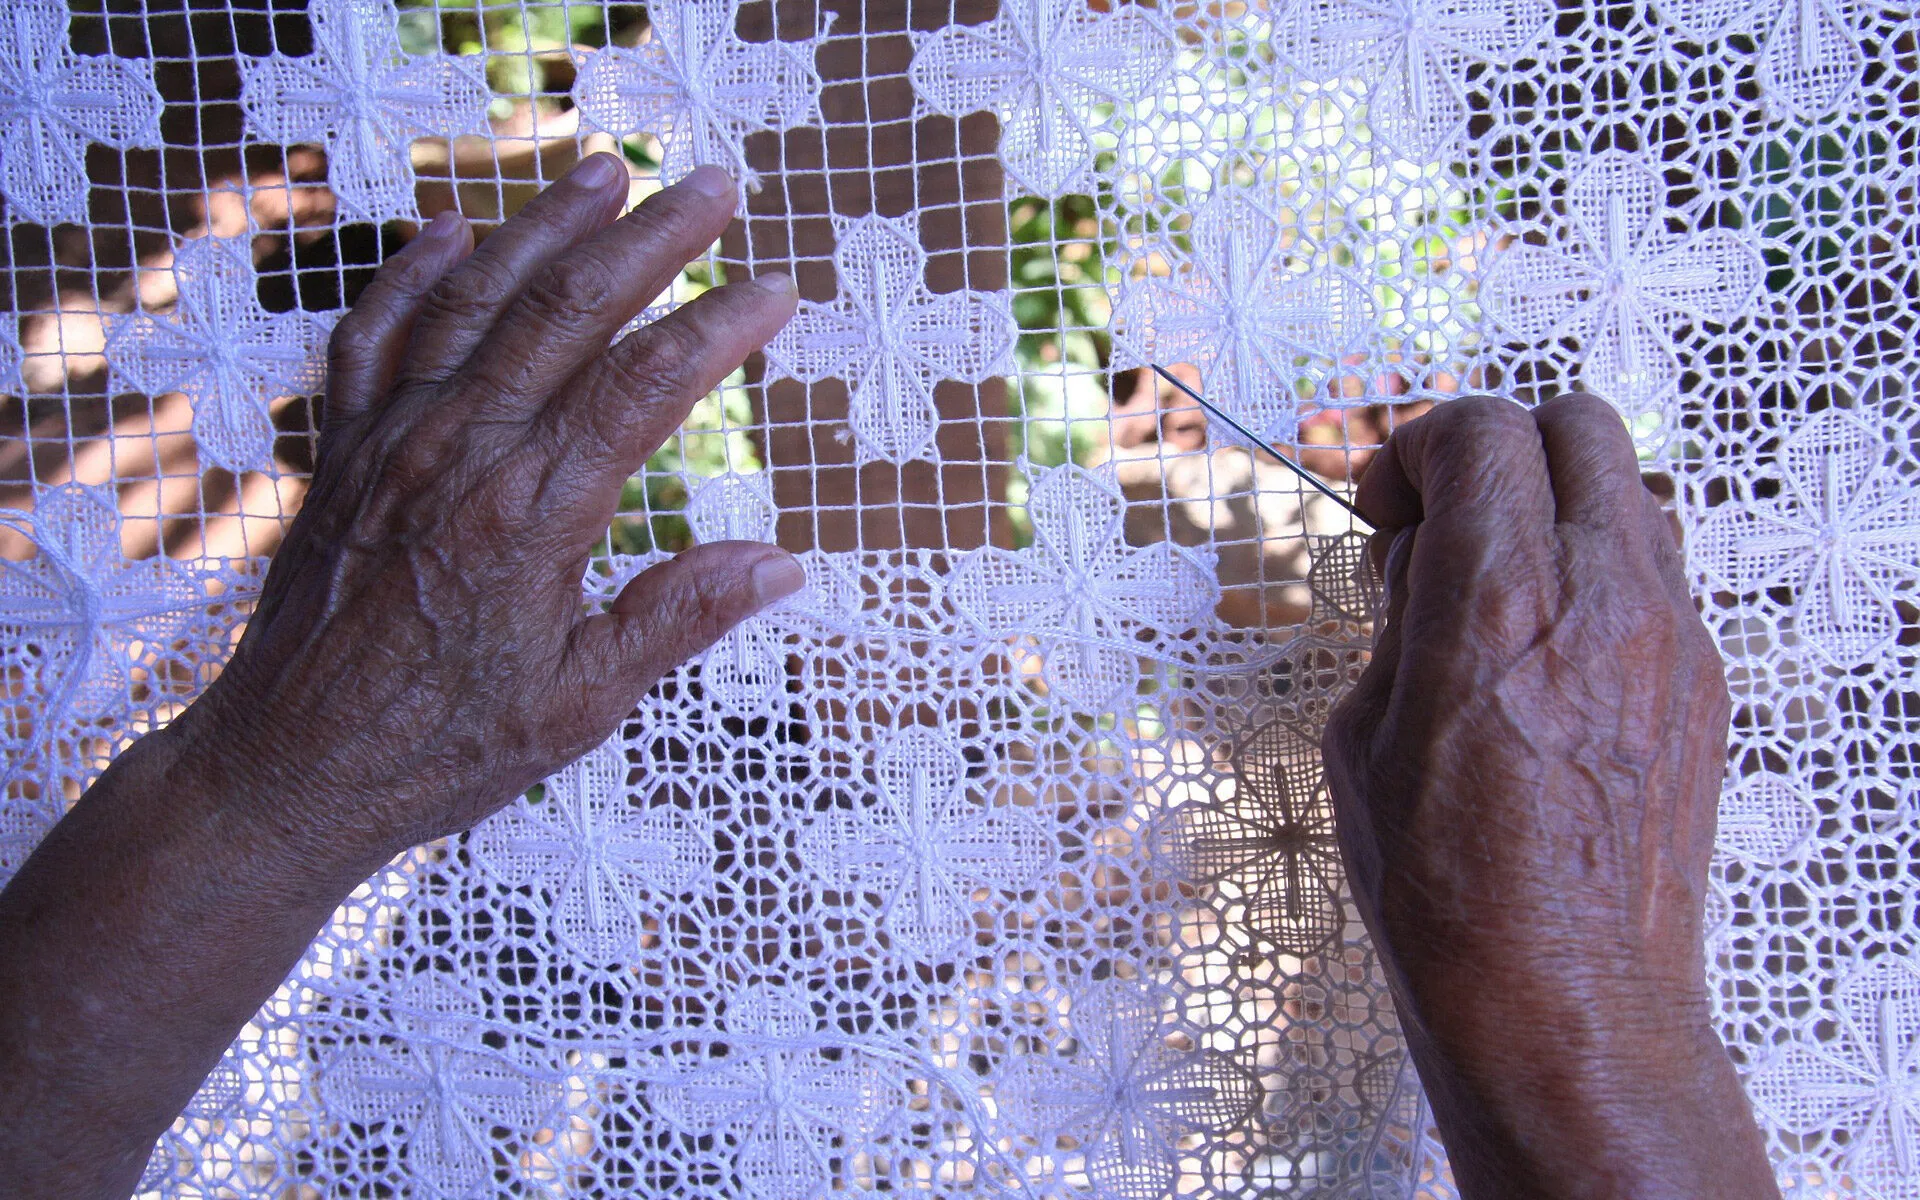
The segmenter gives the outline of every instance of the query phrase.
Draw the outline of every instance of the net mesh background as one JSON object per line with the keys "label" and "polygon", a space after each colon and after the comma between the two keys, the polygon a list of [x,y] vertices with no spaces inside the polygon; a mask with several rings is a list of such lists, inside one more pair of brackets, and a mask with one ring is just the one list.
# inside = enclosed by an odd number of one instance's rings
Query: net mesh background
{"label": "net mesh background", "polygon": [[1914,945],[1919,544],[1913,318],[1920,258],[1920,31],[1910,2],[1304,0],[1138,5],[1076,0],[589,4],[200,0],[182,5],[16,0],[0,17],[0,174],[11,319],[0,324],[0,658],[5,680],[1,878],[121,747],[178,711],[220,669],[307,476],[328,329],[382,259],[445,207],[490,227],[591,150],[623,154],[638,198],[708,162],[742,179],[742,217],[652,310],[766,269],[796,276],[802,312],[634,476],[582,593],[597,605],[646,564],[702,539],[768,537],[802,554],[809,586],[661,684],[610,742],[465,835],[405,854],[351,897],[154,1151],[141,1193],[171,1197],[644,1195],[782,1200],[865,1192],[1040,1196],[1449,1196],[1451,1187],[1373,955],[1341,881],[1316,744],[1329,707],[1365,662],[1376,599],[1349,516],[1153,377],[1159,363],[1342,491],[1395,424],[1463,393],[1595,392],[1617,407],[1686,530],[1696,593],[1725,653],[1737,706],[1706,935],[1721,1024],[1791,1196],[1920,1198],[1920,963]]}

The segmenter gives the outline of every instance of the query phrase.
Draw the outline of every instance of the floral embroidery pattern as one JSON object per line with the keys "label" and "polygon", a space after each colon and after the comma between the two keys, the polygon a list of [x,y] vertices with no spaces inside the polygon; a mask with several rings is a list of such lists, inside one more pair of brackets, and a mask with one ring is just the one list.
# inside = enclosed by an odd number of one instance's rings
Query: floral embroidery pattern
{"label": "floral embroidery pattern", "polygon": [[456,196],[483,232],[589,147],[616,146],[643,192],[708,163],[738,175],[752,214],[641,319],[759,266],[792,268],[815,304],[623,490],[620,535],[592,553],[578,611],[593,614],[676,547],[738,537],[800,546],[807,588],[741,623],[637,700],[619,738],[470,832],[406,857],[355,893],[154,1152],[143,1190],[167,1197],[305,1189],[326,1196],[1023,1194],[1029,1200],[1409,1196],[1446,1177],[1379,971],[1335,864],[1313,742],[1366,665],[1382,602],[1364,537],[1275,463],[1256,464],[1143,368],[1171,366],[1285,452],[1344,477],[1416,406],[1482,390],[1531,398],[1583,384],[1626,412],[1648,467],[1671,474],[1695,590],[1737,700],[1703,929],[1720,1033],[1757,1084],[1787,1194],[1918,1199],[1908,979],[1920,917],[1920,736],[1912,685],[1920,595],[1919,347],[1900,301],[1915,290],[1912,0],[1661,0],[1576,13],[1545,0],[993,1],[971,11],[682,0],[628,5],[207,0],[150,25],[136,6],[19,0],[0,19],[0,205],[10,236],[0,390],[17,411],[0,539],[0,877],[13,871],[120,749],[176,716],[230,656],[265,563],[222,558],[300,500],[327,313],[270,311],[361,282],[392,230]]}
{"label": "floral embroidery pattern", "polygon": [[1374,306],[1365,288],[1330,264],[1327,251],[1301,232],[1295,214],[1277,215],[1244,193],[1229,192],[1211,200],[1194,215],[1189,233],[1191,249],[1166,276],[1152,276],[1130,290],[1113,312],[1116,350],[1133,365],[1189,363],[1199,369],[1207,394],[1255,431],[1281,443],[1296,440],[1304,383],[1359,349],[1374,321]]}
{"label": "floral embroidery pattern", "polygon": [[1584,348],[1581,369],[1583,385],[1632,417],[1655,409],[1672,395],[1682,370],[1673,345],[1673,329],[1682,322],[1731,323],[1750,309],[1764,268],[1759,253],[1729,229],[1708,229],[1687,235],[1674,234],[1666,226],[1661,178],[1648,164],[1624,152],[1609,151],[1596,156],[1570,181],[1565,198],[1571,225],[1556,246],[1515,245],[1499,257],[1482,285],[1481,300],[1494,321],[1527,342],[1569,339]]}
{"label": "floral embroidery pattern", "polygon": [[1008,294],[971,291],[934,294],[925,283],[927,256],[919,241],[916,220],[869,216],[842,227],[834,258],[841,286],[840,298],[827,305],[802,300],[797,316],[766,349],[770,369],[808,383],[835,377],[849,386],[849,421],[860,458],[900,462],[931,455],[939,416],[934,389],[942,379],[978,384],[1004,370],[1017,333]]}
{"label": "floral embroidery pattern", "polygon": [[725,1029],[743,1040],[723,1059],[690,1073],[685,1079],[651,1085],[647,1091],[656,1111],[672,1125],[694,1136],[730,1139],[736,1151],[735,1166],[750,1193],[761,1200],[802,1200],[822,1194],[831,1178],[841,1139],[870,1136],[898,1106],[897,1085],[878,1060],[852,1049],[829,1048],[818,1035],[816,1022],[804,997],[762,985],[735,994],[725,1017]]}
{"label": "floral embroidery pattern", "polygon": [[1003,1125],[1046,1146],[1064,1137],[1072,1138],[1100,1195],[1131,1200],[1155,1200],[1168,1194],[1177,1178],[1181,1139],[1194,1134],[1223,1134],[1248,1119],[1259,1099],[1260,1087],[1247,1068],[1219,1051],[1182,1048],[1175,1043],[1170,997],[1156,987],[1110,979],[1076,993],[1067,1017],[1077,1049],[1072,1056],[1019,1055],[1004,1062],[994,1080],[994,1094]]}
{"label": "floral embroidery pattern", "polygon": [[978,899],[977,892],[1011,895],[1040,884],[1053,859],[1051,833],[1033,809],[1007,803],[980,802],[968,784],[968,761],[947,737],[931,729],[913,728],[895,734],[879,754],[874,767],[880,803],[853,811],[837,810],[814,822],[804,837],[805,856],[836,890],[848,893],[873,892],[883,897],[877,916],[894,950],[906,958],[937,961],[961,956],[974,939],[977,915],[992,913],[994,901]]}
{"label": "floral embroidery pattern", "polygon": [[0,509],[0,524],[30,538],[39,553],[26,561],[0,560],[0,662],[43,681],[46,715],[83,721],[124,716],[144,690],[166,691],[168,685],[150,670],[155,662],[175,654],[210,603],[203,584],[181,564],[163,557],[128,561],[121,550],[121,522],[113,489],[67,484],[42,492],[31,514]]}
{"label": "floral embroidery pattern", "polygon": [[661,140],[661,183],[672,184],[699,165],[721,165],[749,188],[759,187],[744,151],[745,137],[756,131],[774,132],[820,124],[821,79],[813,61],[818,39],[753,43],[737,36],[738,0],[696,0],[652,8],[651,39],[636,48],[608,47],[583,56],[572,96],[586,123],[617,137],[648,133]]}
{"label": "floral embroidery pattern", "polygon": [[68,43],[68,7],[56,0],[16,0],[0,18],[0,193],[6,197],[9,218],[49,225],[87,220],[88,182],[84,157],[89,143],[121,150],[162,145],[159,121],[164,102],[154,85],[150,60],[74,54]]}
{"label": "floral embroidery pattern", "polygon": [[1125,5],[1097,13],[1078,0],[1005,0],[993,21],[974,26],[954,25],[915,37],[916,52],[909,74],[918,97],[927,110],[953,118],[984,109],[998,114],[1001,128],[1000,158],[1008,173],[1029,193],[1050,198],[1087,187],[1094,160],[1099,105],[1122,106],[1145,97],[1175,61],[1179,47],[1152,9]]}
{"label": "floral embroidery pattern", "polygon": [[0,887],[11,878],[57,821],[61,813],[49,811],[51,807],[33,799],[21,798],[0,798]]}
{"label": "floral embroidery pattern", "polygon": [[[314,1084],[324,1110],[334,1118],[399,1130],[407,1166],[422,1192],[462,1196],[493,1182],[497,1166],[514,1162],[511,1146],[495,1134],[504,1127],[514,1137],[527,1136],[550,1123],[562,1097],[560,1073],[536,1062],[508,1028],[498,1028],[472,1015],[485,1010],[481,999],[443,977],[422,975],[410,978],[380,1014],[379,1028],[348,1026],[319,1042],[321,1057]],[[491,1049],[484,1037],[505,1038],[507,1050]]]}
{"label": "floral embroidery pattern", "polygon": [[1230,751],[1235,787],[1226,797],[1178,806],[1158,828],[1156,852],[1172,865],[1176,878],[1221,889],[1224,912],[1240,909],[1247,928],[1273,942],[1283,952],[1303,957],[1321,952],[1343,932],[1346,917],[1338,886],[1338,850],[1331,809],[1326,800],[1317,739],[1278,721],[1264,724],[1239,741]]}
{"label": "floral embroidery pattern", "polygon": [[1862,18],[1833,0],[1794,0],[1780,5],[1744,0],[1660,0],[1660,12],[1692,41],[1707,42],[1746,28],[1761,32],[1756,75],[1763,94],[1787,115],[1810,119],[1840,108],[1860,83],[1867,59],[1860,43]]}
{"label": "floral embroidery pattern", "polygon": [[272,398],[315,394],[324,388],[326,341],[338,313],[268,312],[257,300],[249,238],[196,238],[180,245],[172,265],[179,296],[173,312],[165,316],[144,312],[108,318],[108,353],[114,390],[149,395],[182,391],[193,404],[193,435],[207,463],[237,473],[271,467],[275,431],[268,408]]}
{"label": "floral embroidery pattern", "polygon": [[1030,637],[1048,648],[1043,675],[1053,693],[1088,712],[1114,711],[1129,701],[1140,680],[1142,655],[1177,659],[1186,634],[1206,624],[1219,597],[1212,569],[1187,549],[1166,543],[1136,549],[1124,541],[1124,500],[1109,479],[1069,463],[1041,474],[1028,499],[1036,544],[1019,552],[990,547],[972,554],[955,569],[950,587],[954,606],[981,631],[996,637]]}
{"label": "floral embroidery pattern", "polygon": [[623,961],[636,953],[646,916],[661,909],[666,899],[700,888],[711,876],[713,856],[709,833],[699,813],[670,806],[639,808],[628,782],[629,764],[623,746],[616,737],[548,779],[538,803],[524,797],[475,828],[470,840],[471,853],[491,872],[511,886],[530,882],[548,897],[553,935],[572,951],[593,962]]}
{"label": "floral embroidery pattern", "polygon": [[1765,867],[1788,862],[1814,832],[1819,814],[1813,803],[1796,782],[1774,775],[1764,775],[1742,781],[1723,792],[1716,829],[1716,847],[1744,861]]}
{"label": "floral embroidery pattern", "polygon": [[[728,711],[745,718],[764,712],[769,702],[784,694],[788,651],[774,625],[761,615],[747,619],[719,640],[702,659],[701,678],[709,693]],[[703,482],[695,488],[687,508],[687,520],[696,540],[703,543],[727,540],[774,541],[777,512],[763,475],[743,475],[731,472]]]}
{"label": "floral embroidery pattern", "polygon": [[1920,580],[1920,494],[1915,493],[1916,467],[1908,453],[1861,417],[1845,410],[1829,409],[1813,417],[1783,439],[1777,460],[1782,489],[1776,498],[1712,510],[1695,535],[1695,558],[1716,585],[1744,593],[1784,587],[1794,590],[1794,631],[1836,666],[1850,667],[1890,652],[1902,626],[1897,604],[1912,600]]}
{"label": "floral embroidery pattern", "polygon": [[316,0],[308,10],[313,29],[314,53],[298,59],[281,55],[241,60],[242,101],[251,135],[270,143],[318,143],[327,152],[329,185],[349,219],[374,222],[418,218],[410,145],[417,137],[486,134],[490,92],[478,69],[464,61],[440,55],[408,56],[401,52],[395,8],[385,0]]}
{"label": "floral embroidery pattern", "polygon": [[1904,959],[1883,959],[1857,969],[1839,985],[1834,1000],[1838,1037],[1794,1041],[1770,1056],[1748,1079],[1748,1090],[1756,1106],[1781,1129],[1799,1136],[1826,1134],[1835,1167],[1880,1200],[1913,1200],[1920,1195],[1920,963]]}
{"label": "floral embroidery pattern", "polygon": [[[1546,39],[1552,28],[1555,8],[1545,0],[1292,0],[1276,8],[1272,45],[1278,57],[1316,80],[1355,77],[1366,86],[1366,120],[1374,135],[1407,161],[1426,163],[1442,159],[1466,130],[1470,98]],[[1494,69],[1492,78],[1474,76],[1477,65]]]}

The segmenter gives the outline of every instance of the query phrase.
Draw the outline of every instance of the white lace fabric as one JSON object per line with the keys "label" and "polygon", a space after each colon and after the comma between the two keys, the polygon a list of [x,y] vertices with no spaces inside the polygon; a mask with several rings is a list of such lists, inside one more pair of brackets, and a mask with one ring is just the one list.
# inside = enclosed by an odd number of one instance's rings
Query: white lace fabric
{"label": "white lace fabric", "polygon": [[635,478],[584,596],[599,605],[646,563],[693,540],[799,537],[809,585],[664,682],[610,741],[466,835],[407,854],[354,894],[154,1151],[141,1194],[170,1197],[632,1195],[796,1200],[870,1192],[1055,1197],[1443,1197],[1452,1191],[1379,972],[1342,882],[1316,746],[1330,706],[1364,662],[1375,598],[1346,516],[1281,468],[1194,430],[1190,406],[1151,380],[1159,363],[1342,487],[1394,419],[1473,390],[1533,400],[1579,387],[1616,405],[1652,469],[1672,476],[1698,600],[1725,653],[1737,706],[1706,935],[1720,1021],[1790,1195],[1920,1200],[1920,958],[1914,939],[1920,804],[1913,679],[1920,573],[1913,313],[1920,282],[1920,21],[1911,3],[1670,0],[1557,9],[1541,0],[1271,0],[1235,6],[1024,0],[834,8],[679,0],[637,9],[517,0],[470,11],[386,0],[317,0],[269,19],[241,4],[172,15],[21,0],[0,14],[0,173],[16,319],[1,323],[0,665],[6,671],[0,879],[121,747],[174,714],[219,671],[310,466],[309,415],[330,327],[369,263],[440,206],[496,221],[589,148],[621,148],[642,192],[712,162],[739,176],[749,219],[661,301],[765,269],[801,278],[800,315]]}

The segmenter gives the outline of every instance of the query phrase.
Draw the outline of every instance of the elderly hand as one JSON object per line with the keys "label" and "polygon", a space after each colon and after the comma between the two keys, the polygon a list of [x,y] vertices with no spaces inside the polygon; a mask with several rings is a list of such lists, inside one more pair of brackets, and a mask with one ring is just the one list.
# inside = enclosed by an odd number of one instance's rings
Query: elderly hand
{"label": "elderly hand", "polygon": [[10,1197],[125,1196],[158,1136],[352,887],[406,846],[466,828],[609,735],[657,678],[804,580],[797,562],[772,546],[704,544],[633,579],[603,615],[584,615],[581,577],[628,477],[715,385],[792,316],[797,296],[785,275],[717,288],[608,348],[615,334],[723,231],[734,210],[736,183],[706,167],[617,221],[629,175],[617,157],[594,155],[471,252],[466,222],[444,214],[383,268],[336,332],[315,478],[233,660],[210,690],[170,725],[124,752],[39,846],[0,897],[0,1170]]}
{"label": "elderly hand", "polygon": [[1668,520],[1642,484],[1631,442],[1614,410],[1591,396],[1566,395],[1530,411],[1489,397],[1455,400],[1395,432],[1358,492],[1388,589],[1388,611],[1369,667],[1331,720],[1325,751],[1344,853],[1360,909],[1386,961],[1403,1022],[1464,1197],[1762,1197],[1776,1194],[1765,1155],[1733,1070],[1710,1027],[1701,928],[1729,712],[1720,659],[1692,604]]}
{"label": "elderly hand", "polygon": [[605,615],[582,616],[581,581],[591,550],[603,537],[625,481],[683,420],[689,408],[791,318],[796,292],[784,274],[717,288],[608,348],[609,339],[721,233],[732,215],[737,185],[720,169],[704,168],[610,224],[627,196],[627,172],[613,156],[593,156],[466,256],[466,223],[446,214],[388,263],[335,331],[323,429],[311,493],[273,564],[261,601],[233,661],[176,731],[198,757],[277,797],[284,827],[369,866],[409,845],[467,828],[607,736],[655,681],[745,617],[804,582],[797,562],[772,547],[738,543],[702,545],[633,579]]}

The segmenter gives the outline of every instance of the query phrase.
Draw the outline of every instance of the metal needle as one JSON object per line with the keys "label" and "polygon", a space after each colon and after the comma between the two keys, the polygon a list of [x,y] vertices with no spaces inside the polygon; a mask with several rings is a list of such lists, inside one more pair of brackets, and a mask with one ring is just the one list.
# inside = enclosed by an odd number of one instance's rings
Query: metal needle
{"label": "metal needle", "polygon": [[1160,377],[1170,383],[1213,417],[1235,432],[1252,449],[1263,452],[1289,469],[1363,523],[1370,524],[1351,503],[1301,464],[1280,454],[1243,424],[1162,367],[1154,363],[1151,367]]}

